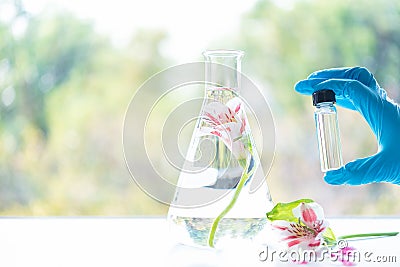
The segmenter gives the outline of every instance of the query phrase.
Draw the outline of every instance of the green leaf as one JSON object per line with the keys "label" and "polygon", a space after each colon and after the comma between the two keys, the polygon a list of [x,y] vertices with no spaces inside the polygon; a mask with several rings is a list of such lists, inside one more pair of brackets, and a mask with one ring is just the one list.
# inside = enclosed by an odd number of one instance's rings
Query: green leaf
{"label": "green leaf", "polygon": [[266,214],[268,219],[271,221],[279,220],[283,220],[291,222],[296,222],[299,220],[293,214],[292,210],[297,207],[300,203],[310,203],[314,202],[313,200],[309,199],[301,199],[299,200],[287,203],[280,203],[276,204],[274,208],[269,212]]}
{"label": "green leaf", "polygon": [[336,245],[337,240],[331,228],[329,226],[323,234],[323,238],[325,242],[328,246],[332,245]]}

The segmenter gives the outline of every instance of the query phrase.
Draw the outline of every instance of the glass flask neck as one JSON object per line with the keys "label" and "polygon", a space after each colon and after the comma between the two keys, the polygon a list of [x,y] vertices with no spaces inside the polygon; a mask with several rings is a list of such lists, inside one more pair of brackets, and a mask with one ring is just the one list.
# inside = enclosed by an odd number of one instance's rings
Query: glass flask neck
{"label": "glass flask neck", "polygon": [[205,88],[214,90],[223,89],[228,89],[234,91],[238,91],[240,87],[240,80],[241,62],[244,52],[236,50],[208,50],[203,53],[206,61],[206,70],[205,68],[206,81],[209,85]]}

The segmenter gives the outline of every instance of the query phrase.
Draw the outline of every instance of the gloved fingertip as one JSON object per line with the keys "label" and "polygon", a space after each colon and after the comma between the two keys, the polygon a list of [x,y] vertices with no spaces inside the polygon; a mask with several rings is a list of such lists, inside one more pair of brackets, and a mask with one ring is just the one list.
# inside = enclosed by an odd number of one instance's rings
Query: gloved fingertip
{"label": "gloved fingertip", "polygon": [[324,81],[324,79],[304,79],[306,80],[301,80],[296,83],[294,87],[295,91],[302,94],[306,95],[310,95],[315,91],[314,86]]}
{"label": "gloved fingertip", "polygon": [[304,92],[306,88],[305,84],[306,84],[305,80],[301,80],[297,82],[294,86],[294,90],[299,93],[303,93]]}
{"label": "gloved fingertip", "polygon": [[345,169],[346,168],[342,167],[341,168],[334,170],[329,171],[325,173],[324,179],[328,184],[335,185],[341,185],[346,183],[346,174]]}

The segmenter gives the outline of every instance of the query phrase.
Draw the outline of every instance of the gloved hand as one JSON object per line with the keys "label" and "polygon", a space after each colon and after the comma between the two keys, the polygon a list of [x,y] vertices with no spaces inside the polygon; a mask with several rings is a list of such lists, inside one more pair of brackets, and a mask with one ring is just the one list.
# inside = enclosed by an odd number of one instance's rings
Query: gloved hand
{"label": "gloved hand", "polygon": [[337,185],[341,184],[358,185],[379,182],[387,182],[395,184],[400,184],[400,106],[387,97],[385,90],[380,87],[374,77],[367,69],[359,67],[350,68],[330,69],[318,71],[313,73],[305,80],[299,81],[295,86],[295,90],[301,94],[310,95],[315,91],[323,89],[329,89],[335,92],[338,105],[349,109],[356,110],[363,116],[371,128],[376,137],[378,144],[378,152],[371,156],[364,158],[355,160],[336,170],[328,171],[324,178],[327,183]]}

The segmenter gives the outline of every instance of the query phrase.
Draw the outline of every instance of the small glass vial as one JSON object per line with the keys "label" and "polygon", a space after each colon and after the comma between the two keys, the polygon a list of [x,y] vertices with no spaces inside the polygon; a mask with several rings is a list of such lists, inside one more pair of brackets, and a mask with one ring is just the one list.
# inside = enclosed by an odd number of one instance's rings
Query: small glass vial
{"label": "small glass vial", "polygon": [[320,159],[321,167],[321,171],[324,172],[340,168],[343,164],[341,150],[340,136],[336,108],[334,104],[336,102],[335,93],[331,90],[327,90],[323,90],[317,91],[312,94],[313,104],[316,108],[314,113],[316,126]]}

